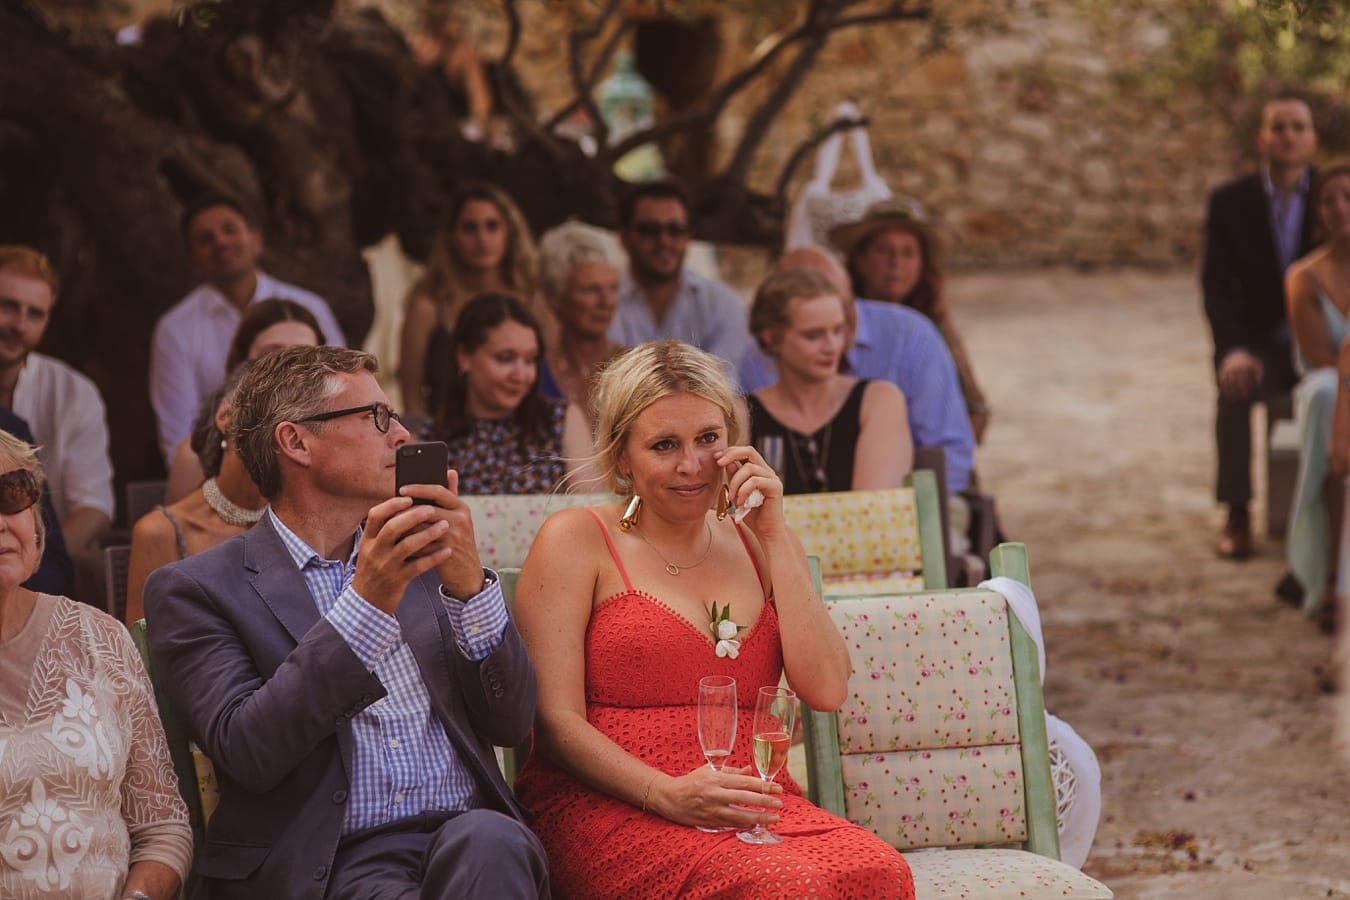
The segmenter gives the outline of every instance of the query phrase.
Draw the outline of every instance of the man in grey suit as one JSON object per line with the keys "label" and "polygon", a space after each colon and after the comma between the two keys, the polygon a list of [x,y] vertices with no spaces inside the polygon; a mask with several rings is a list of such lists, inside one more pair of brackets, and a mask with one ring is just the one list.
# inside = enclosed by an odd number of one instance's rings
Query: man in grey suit
{"label": "man in grey suit", "polygon": [[536,680],[494,574],[480,565],[470,513],[451,488],[413,484],[395,496],[395,449],[409,439],[374,376],[376,361],[367,354],[332,346],[282,350],[260,359],[235,390],[230,434],[247,469],[271,505],[258,524],[242,536],[154,572],[146,587],[148,634],[155,667],[189,733],[215,763],[221,797],[194,865],[214,898],[532,897],[548,895],[546,858],[497,768],[492,745],[514,746],[527,736],[535,710]]}

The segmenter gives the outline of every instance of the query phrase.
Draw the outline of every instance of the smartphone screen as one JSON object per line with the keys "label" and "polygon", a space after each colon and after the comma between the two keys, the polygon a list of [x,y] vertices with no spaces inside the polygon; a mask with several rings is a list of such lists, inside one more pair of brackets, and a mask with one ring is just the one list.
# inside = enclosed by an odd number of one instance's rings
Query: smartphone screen
{"label": "smartphone screen", "polygon": [[[448,449],[444,442],[405,443],[396,450],[396,491],[409,484],[434,484],[447,486]],[[415,503],[430,504],[430,500],[418,499]]]}

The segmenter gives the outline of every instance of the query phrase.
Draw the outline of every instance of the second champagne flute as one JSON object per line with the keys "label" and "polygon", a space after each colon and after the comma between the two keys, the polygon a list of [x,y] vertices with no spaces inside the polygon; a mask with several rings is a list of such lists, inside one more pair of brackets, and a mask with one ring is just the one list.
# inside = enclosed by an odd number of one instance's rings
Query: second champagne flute
{"label": "second champagne flute", "polygon": [[[783,687],[767,686],[759,688],[753,720],[753,755],[755,764],[763,782],[771,782],[786,762],[792,735],[797,698],[793,691]],[[744,842],[754,844],[778,844],[784,839],[770,831],[759,822],[752,830],[738,833],[737,837]]]}
{"label": "second champagne flute", "polygon": [[[734,748],[737,726],[738,711],[735,679],[729,676],[716,675],[702,677],[699,682],[697,722],[699,739],[706,760],[713,771],[720,771]],[[735,830],[733,826],[708,827],[696,826],[702,831],[712,833]]]}

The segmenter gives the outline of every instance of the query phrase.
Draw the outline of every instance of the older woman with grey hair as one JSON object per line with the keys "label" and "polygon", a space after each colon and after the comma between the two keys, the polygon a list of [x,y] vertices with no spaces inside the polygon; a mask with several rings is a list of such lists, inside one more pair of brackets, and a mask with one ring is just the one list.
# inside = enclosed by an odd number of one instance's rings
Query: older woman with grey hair
{"label": "older woman with grey hair", "polygon": [[540,279],[543,297],[557,320],[557,339],[547,350],[540,367],[540,389],[543,396],[572,403],[584,411],[589,422],[595,419],[591,401],[596,376],[600,369],[625,348],[609,340],[607,335],[618,305],[619,276],[617,251],[613,239],[600,229],[572,220],[549,231],[539,243]]}

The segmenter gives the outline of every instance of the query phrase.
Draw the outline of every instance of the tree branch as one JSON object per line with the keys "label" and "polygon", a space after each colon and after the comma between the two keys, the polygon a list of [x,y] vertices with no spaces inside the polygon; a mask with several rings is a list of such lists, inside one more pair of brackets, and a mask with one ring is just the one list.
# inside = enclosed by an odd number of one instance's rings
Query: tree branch
{"label": "tree branch", "polygon": [[868,127],[871,121],[869,117],[850,119],[837,119],[831,124],[819,130],[796,148],[785,163],[775,183],[773,196],[786,205],[787,191],[796,169],[807,155],[818,147],[831,136],[858,127]]}
{"label": "tree branch", "polygon": [[493,74],[497,92],[512,120],[523,133],[531,136],[547,154],[559,163],[565,161],[565,156],[554,135],[540,127],[528,110],[524,109],[506,81],[506,74],[510,69],[512,59],[519,45],[522,32],[522,25],[516,0],[504,0],[502,6],[508,22],[508,36],[506,48]]}
{"label": "tree branch", "polygon": [[845,18],[834,18],[830,16],[831,5],[814,0],[802,23],[782,35],[774,44],[751,63],[733,75],[700,103],[651,127],[634,133],[599,155],[606,160],[617,159],[636,147],[661,140],[674,133],[708,124],[716,119],[730,100],[767,70],[789,47],[801,40],[819,35],[824,37],[844,27],[886,21],[921,20],[931,16],[931,6],[923,5],[907,9],[903,0],[897,0],[884,10]]}
{"label": "tree branch", "polygon": [[786,72],[774,85],[768,95],[748,120],[742,134],[742,138],[723,174],[726,179],[738,184],[744,183],[755,154],[766,137],[783,106],[790,98],[809,69],[816,61],[828,40],[829,32],[811,36],[801,43],[797,55]]}
{"label": "tree branch", "polygon": [[577,109],[584,108],[591,121],[598,146],[604,146],[608,140],[608,128],[595,102],[593,91],[599,73],[627,29],[626,24],[618,29],[602,49],[596,64],[592,66],[589,73],[584,73],[582,54],[584,46],[599,37],[623,0],[607,0],[605,7],[592,24],[584,28],[575,29],[569,36],[569,70],[575,94],[574,100],[553,116],[543,127],[550,133]]}

